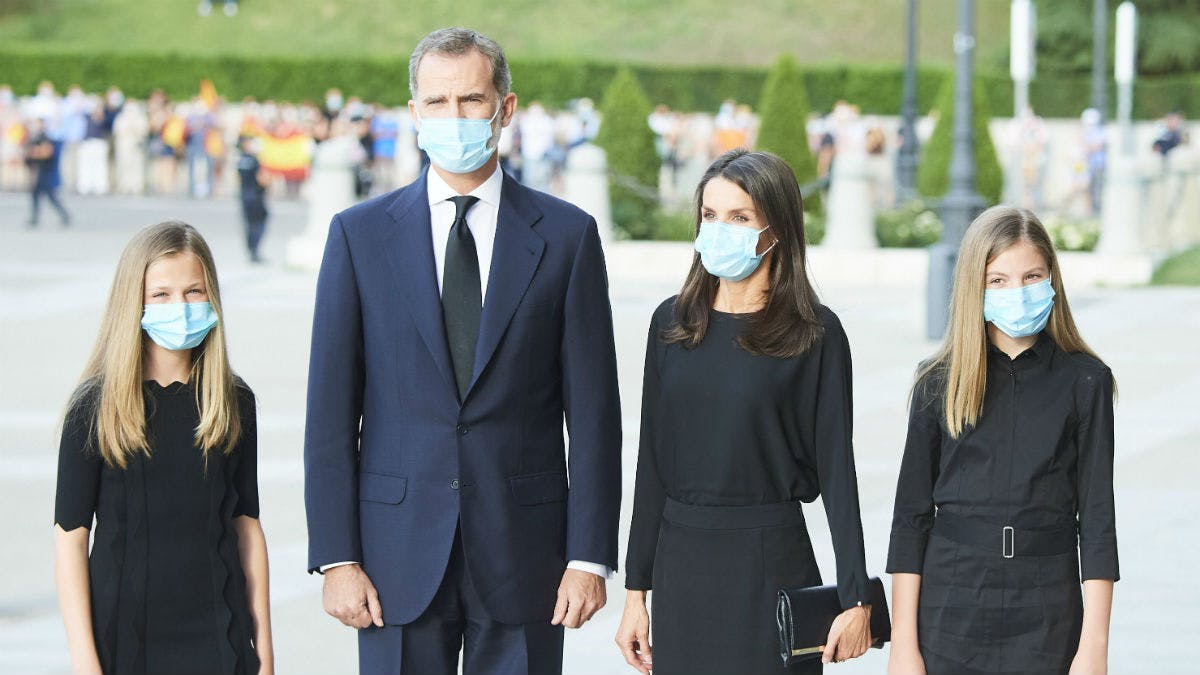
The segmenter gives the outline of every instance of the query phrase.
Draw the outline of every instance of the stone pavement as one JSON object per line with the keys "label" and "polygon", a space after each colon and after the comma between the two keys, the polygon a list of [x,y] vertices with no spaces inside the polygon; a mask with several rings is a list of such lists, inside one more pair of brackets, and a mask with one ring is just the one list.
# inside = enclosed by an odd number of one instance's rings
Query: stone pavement
{"label": "stone pavement", "polygon": [[[91,347],[118,253],[136,228],[173,216],[195,224],[208,238],[218,262],[234,366],[254,388],[260,400],[262,522],[269,541],[277,671],[288,675],[356,673],[354,635],[321,612],[319,579],[304,574],[306,552],[301,457],[307,354],[314,275],[281,268],[286,239],[299,233],[305,218],[301,204],[274,203],[266,240],[267,267],[249,266],[241,247],[237,202],[147,198],[67,198],[77,223],[67,231],[52,225],[25,231],[26,195],[0,194],[0,489],[0,568],[10,572],[0,577],[0,673],[28,675],[69,671],[53,583],[51,532],[58,419]],[[1115,371],[1121,391],[1117,409],[1117,505],[1124,580],[1116,585],[1110,673],[1193,673],[1200,586],[1192,575],[1200,561],[1193,510],[1200,496],[1200,349],[1200,289],[1114,288],[1073,287],[1071,301],[1083,333]],[[869,572],[882,574],[895,478],[904,438],[906,394],[916,362],[934,348],[923,337],[923,270],[902,264],[893,275],[870,274],[870,287],[847,282],[846,259],[814,250],[814,269],[823,299],[843,318],[855,358],[856,447]],[[686,245],[617,243],[608,246],[624,416],[625,500],[622,537],[629,521],[646,325],[653,307],[677,289],[690,256]],[[585,675],[629,672],[611,642],[624,598],[620,574],[609,583],[610,604],[587,627],[567,635],[564,673]],[[834,576],[828,534],[819,503],[807,508],[822,571]],[[883,673],[887,652],[873,652],[859,660],[830,667],[829,673]],[[838,283],[821,283],[823,270]]]}

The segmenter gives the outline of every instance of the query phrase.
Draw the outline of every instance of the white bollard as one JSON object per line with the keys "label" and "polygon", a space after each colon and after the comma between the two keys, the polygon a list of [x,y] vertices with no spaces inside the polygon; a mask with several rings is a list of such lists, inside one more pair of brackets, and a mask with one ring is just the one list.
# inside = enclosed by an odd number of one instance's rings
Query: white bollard
{"label": "white bollard", "polygon": [[591,215],[596,221],[602,241],[609,242],[612,238],[611,208],[610,206],[606,154],[602,149],[592,143],[584,143],[571,150],[567,158],[566,171],[564,177],[565,199]]}
{"label": "white bollard", "polygon": [[288,266],[314,271],[319,269],[330,224],[335,215],[355,203],[354,180],[352,169],[361,159],[363,151],[356,138],[348,135],[332,137],[316,146],[308,179],[304,187],[305,195],[309,203],[308,216],[304,233],[288,242],[286,260]]}
{"label": "white bollard", "polygon": [[1105,170],[1105,182],[1103,190],[1101,234],[1097,247],[1098,252],[1109,254],[1140,253],[1145,249],[1141,231],[1142,193],[1139,178],[1138,162],[1134,157],[1116,153],[1110,153]]}
{"label": "white bollard", "polygon": [[828,195],[826,233],[821,246],[830,248],[859,249],[876,248],[877,242],[874,232],[874,215],[872,203],[871,178],[865,152],[858,148],[847,148],[836,155],[831,168],[831,183]]}

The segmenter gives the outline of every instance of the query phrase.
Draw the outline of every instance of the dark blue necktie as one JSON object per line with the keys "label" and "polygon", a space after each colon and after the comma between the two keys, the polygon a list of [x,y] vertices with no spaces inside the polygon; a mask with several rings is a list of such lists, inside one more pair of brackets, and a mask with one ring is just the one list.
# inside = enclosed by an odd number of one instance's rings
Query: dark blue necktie
{"label": "dark blue necktie", "polygon": [[447,244],[443,274],[442,301],[444,323],[460,399],[464,399],[472,377],[483,302],[478,256],[475,241],[466,221],[466,213],[479,199],[473,196],[456,196],[447,200],[455,203],[456,211]]}

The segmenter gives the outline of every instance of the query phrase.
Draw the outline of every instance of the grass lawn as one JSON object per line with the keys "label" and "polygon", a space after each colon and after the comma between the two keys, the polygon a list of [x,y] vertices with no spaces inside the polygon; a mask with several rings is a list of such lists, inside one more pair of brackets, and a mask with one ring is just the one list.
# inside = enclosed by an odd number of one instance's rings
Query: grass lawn
{"label": "grass lawn", "polygon": [[[607,60],[685,64],[768,65],[781,52],[790,51],[803,63],[899,63],[904,57],[904,0],[680,0],[404,0],[241,0],[241,10],[235,18],[224,17],[219,0],[208,18],[197,16],[197,0],[0,0],[0,47],[9,48],[96,53],[119,51],[195,54],[291,54],[392,55],[409,53],[419,38],[432,29],[456,24],[474,27],[502,42],[510,56],[525,58],[565,56]],[[951,64],[955,0],[921,0],[919,54],[924,63]],[[985,0],[976,4],[979,66],[1006,69],[1009,1]]]}
{"label": "grass lawn", "polygon": [[1196,286],[1200,285],[1200,246],[1196,246],[1168,258],[1162,262],[1154,272],[1151,283],[1155,285],[1185,285]]}

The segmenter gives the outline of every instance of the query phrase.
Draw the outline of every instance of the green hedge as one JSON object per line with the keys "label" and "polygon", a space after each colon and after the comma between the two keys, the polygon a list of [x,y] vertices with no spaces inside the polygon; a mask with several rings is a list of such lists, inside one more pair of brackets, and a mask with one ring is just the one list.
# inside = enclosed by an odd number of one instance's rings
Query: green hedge
{"label": "green hedge", "polygon": [[[40,53],[0,50],[0,79],[12,85],[17,94],[32,94],[41,79],[53,80],[61,88],[76,82],[89,91],[101,91],[114,83],[131,96],[142,97],[158,87],[176,99],[193,95],[201,78],[210,77],[221,94],[231,101],[248,96],[296,101],[322,99],[325,89],[335,86],[366,100],[401,106],[408,100],[406,57],[381,58],[322,56],[305,57]],[[633,64],[629,66],[653,103],[662,102],[682,111],[716,110],[724,99],[732,98],[757,107],[767,72],[765,68]],[[902,67],[813,65],[801,69],[811,109],[827,112],[838,99],[855,103],[867,114],[897,114],[901,103]],[[516,60],[511,63],[516,92],[527,102],[536,99],[555,107],[582,95],[598,100],[617,71],[618,63],[565,59],[548,60]],[[1175,107],[1191,118],[1200,117],[1200,74],[1140,79],[1135,86],[1135,117],[1154,118]],[[1090,79],[1085,76],[1043,76],[1031,82],[1031,99],[1037,113],[1049,117],[1076,117],[1090,98]],[[979,72],[991,116],[1012,115],[1012,83],[1004,73]],[[939,68],[921,68],[918,72],[918,108],[927,112],[950,71]],[[1115,106],[1115,90],[1108,99]]]}

